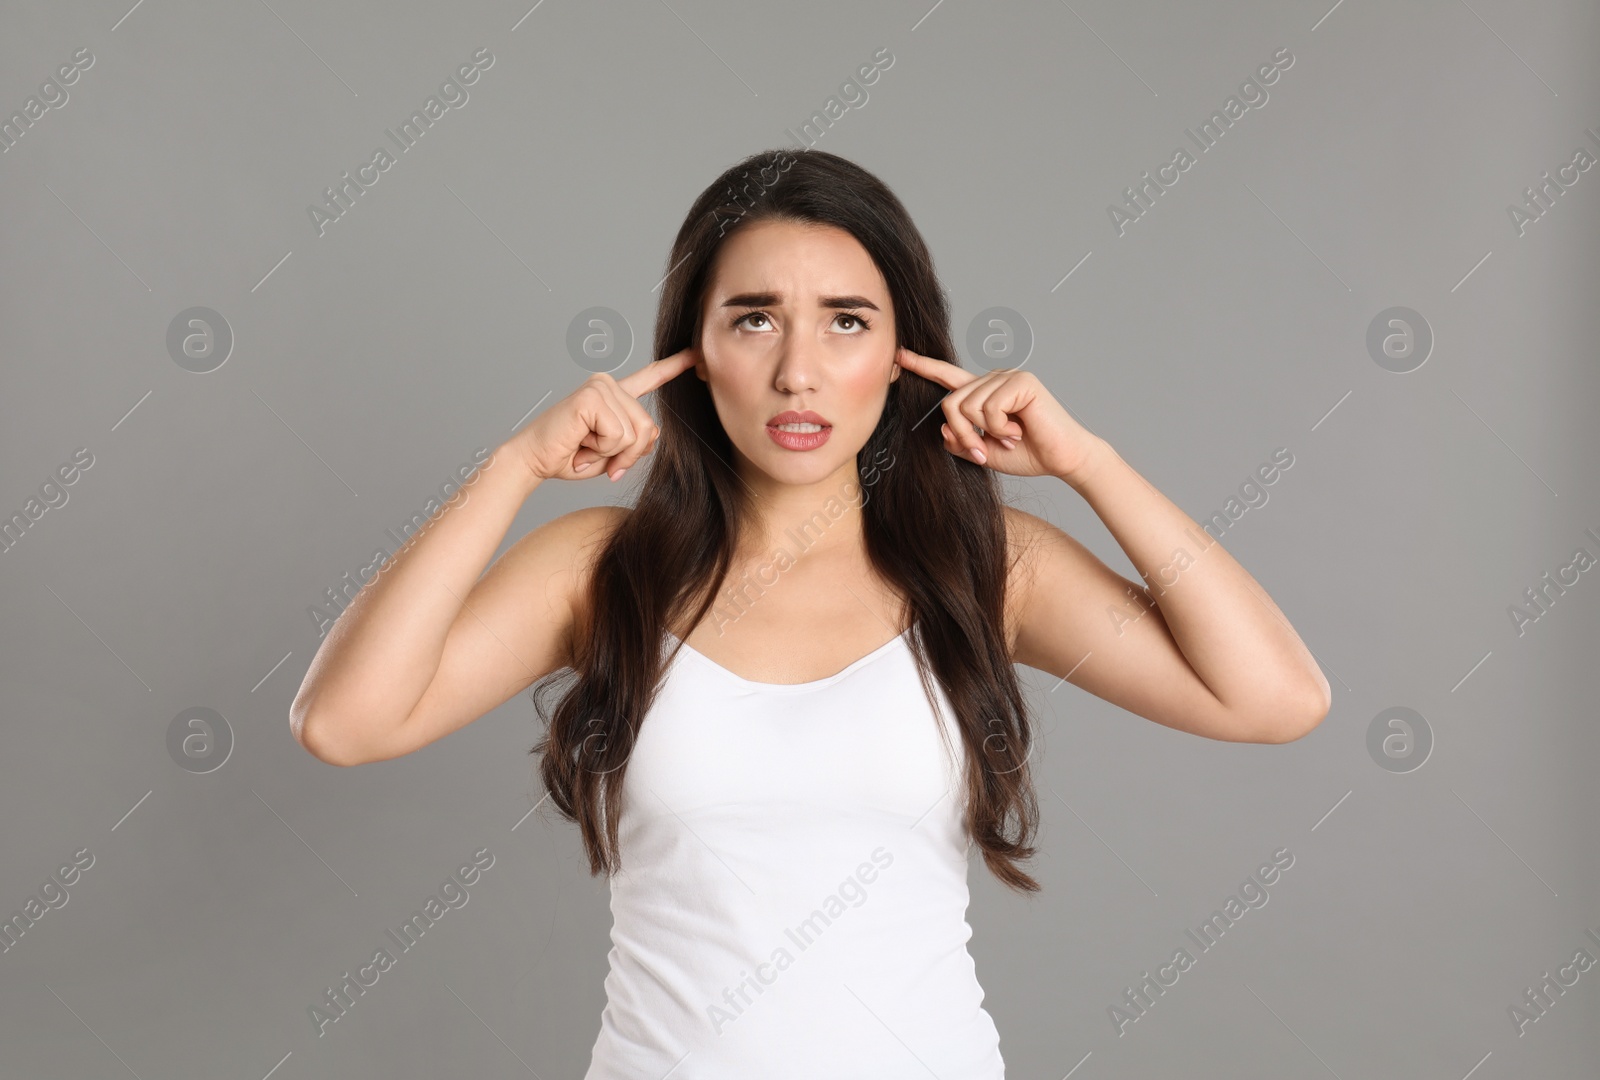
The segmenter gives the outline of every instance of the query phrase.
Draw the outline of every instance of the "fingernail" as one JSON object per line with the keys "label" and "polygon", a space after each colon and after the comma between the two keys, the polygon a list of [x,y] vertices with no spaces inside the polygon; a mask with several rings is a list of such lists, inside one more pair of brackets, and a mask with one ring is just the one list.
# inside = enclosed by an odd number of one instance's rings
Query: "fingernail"
{"label": "fingernail", "polygon": [[589,461],[575,466],[575,471],[581,472],[592,466],[595,462]]}
{"label": "fingernail", "polygon": [[1008,449],[1014,449],[1015,445],[1014,440],[1007,438],[1003,438],[999,441]]}
{"label": "fingernail", "polygon": [[974,459],[981,464],[986,463],[986,457],[980,448],[973,448],[971,452]]}
{"label": "fingernail", "polygon": [[611,475],[611,480],[614,482],[620,480],[627,470],[628,469],[624,468]]}

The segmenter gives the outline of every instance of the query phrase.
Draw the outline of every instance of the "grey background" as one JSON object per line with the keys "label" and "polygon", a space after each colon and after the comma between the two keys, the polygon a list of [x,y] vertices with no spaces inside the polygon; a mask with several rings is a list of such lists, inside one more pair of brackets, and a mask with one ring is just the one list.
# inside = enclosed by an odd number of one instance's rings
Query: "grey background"
{"label": "grey background", "polygon": [[[0,961],[0,1076],[191,1077],[581,1076],[599,1026],[610,920],[604,881],[588,877],[574,827],[534,808],[536,715],[525,695],[409,758],[342,771],[316,761],[290,738],[286,711],[320,639],[307,607],[360,566],[466,461],[585,377],[563,345],[571,316],[594,304],[620,311],[640,342],[620,372],[645,362],[667,249],[693,196],[739,156],[780,145],[882,46],[896,61],[817,144],[871,168],[903,198],[929,242],[952,298],[957,341],[976,312],[1000,304],[1022,313],[1038,341],[1029,362],[1061,401],[1196,520],[1208,518],[1281,446],[1295,461],[1222,539],[1300,630],[1335,688],[1332,714],[1311,736],[1287,746],[1221,744],[1162,728],[1024,667],[1040,729],[1041,897],[1018,899],[973,863],[972,950],[1012,1077],[1594,1077],[1600,1057],[1600,970],[1589,970],[1520,1036],[1508,1008],[1580,949],[1600,959],[1595,697],[1600,585],[1590,571],[1520,636],[1507,610],[1580,547],[1600,556],[1595,427],[1600,172],[1589,171],[1520,237],[1506,207],[1600,132],[1592,3],[1361,3],[740,5],[692,0],[629,4],[123,3],[9,4],[0,20],[0,115],[9,115],[82,46],[96,61],[0,162],[1,512],[9,518],[81,446],[95,462],[0,561],[4,600],[0,914],[9,917],[82,847],[95,863]],[[451,912],[320,1038],[307,1011],[478,848],[496,856],[463,909]],[[482,46],[496,57],[470,94],[320,238],[306,210]],[[1106,212],[1282,46],[1296,57],[1269,94],[1121,237]],[[1018,504],[1058,523],[1125,575],[1133,569],[1094,513],[1061,482],[1012,481]],[[194,305],[219,311],[236,337],[228,362],[206,375],[179,368],[164,344],[173,317]],[[1420,311],[1436,337],[1426,364],[1394,375],[1367,353],[1368,323],[1393,305]],[[1185,937],[1280,847],[1295,857],[1261,907],[1203,954]],[[1396,705],[1418,710],[1435,740],[1422,767],[1392,773],[1366,749],[1373,718]],[[166,748],[173,717],[199,706],[222,714],[235,742],[220,768],[186,772]],[[1121,1036],[1107,1014],[1127,987],[1186,946],[1197,962]],[[577,506],[627,498],[626,482],[542,485],[506,539]]]}

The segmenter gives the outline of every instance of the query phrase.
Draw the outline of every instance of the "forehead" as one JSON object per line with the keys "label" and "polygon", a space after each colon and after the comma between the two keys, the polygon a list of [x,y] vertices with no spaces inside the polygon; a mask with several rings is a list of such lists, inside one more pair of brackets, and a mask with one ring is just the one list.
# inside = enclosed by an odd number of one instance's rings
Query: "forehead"
{"label": "forehead", "polygon": [[854,293],[887,300],[887,284],[868,252],[849,232],[833,226],[768,220],[749,225],[732,235],[718,252],[707,290],[708,303],[733,292],[764,291],[781,293],[790,302],[815,302],[819,295]]}

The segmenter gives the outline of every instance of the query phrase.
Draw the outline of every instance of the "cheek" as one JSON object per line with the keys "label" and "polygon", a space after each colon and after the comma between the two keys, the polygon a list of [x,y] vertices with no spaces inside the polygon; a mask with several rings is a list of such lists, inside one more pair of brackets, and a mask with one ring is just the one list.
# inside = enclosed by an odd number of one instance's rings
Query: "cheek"
{"label": "cheek", "polygon": [[760,379],[754,375],[752,366],[727,362],[725,357],[722,363],[707,361],[708,385],[714,402],[718,408],[730,421],[742,418],[744,414],[754,409],[757,403],[764,399],[765,388]]}
{"label": "cheek", "polygon": [[862,423],[869,425],[875,423],[886,399],[889,385],[887,374],[868,368],[864,368],[847,376],[839,385],[843,399],[851,403],[852,411],[857,412]]}

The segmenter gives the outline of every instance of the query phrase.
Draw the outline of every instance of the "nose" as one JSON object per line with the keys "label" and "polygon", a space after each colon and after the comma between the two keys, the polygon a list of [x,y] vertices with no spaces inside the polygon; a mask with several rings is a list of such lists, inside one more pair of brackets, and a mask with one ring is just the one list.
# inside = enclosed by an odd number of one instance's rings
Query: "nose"
{"label": "nose", "polygon": [[804,340],[802,335],[790,334],[780,344],[777,367],[774,374],[774,388],[786,393],[795,394],[816,390],[818,365],[814,353],[813,343]]}

